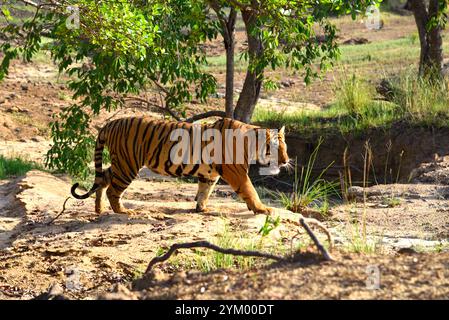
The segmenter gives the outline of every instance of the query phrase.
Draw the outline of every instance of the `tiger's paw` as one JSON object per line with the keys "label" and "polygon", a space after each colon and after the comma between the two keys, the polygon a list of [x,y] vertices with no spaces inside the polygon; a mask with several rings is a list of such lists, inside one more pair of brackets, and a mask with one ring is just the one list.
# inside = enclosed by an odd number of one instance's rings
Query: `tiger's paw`
{"label": "tiger's paw", "polygon": [[258,208],[254,210],[253,209],[254,214],[263,214],[271,216],[274,212],[274,208],[268,207],[260,207],[262,208]]}
{"label": "tiger's paw", "polygon": [[131,209],[126,209],[124,208],[118,211],[116,211],[116,213],[121,214],[131,215],[135,215],[137,214],[136,211],[135,211]]}
{"label": "tiger's paw", "polygon": [[198,203],[196,206],[195,212],[196,211],[198,213],[206,213],[210,211],[207,207],[199,205]]}
{"label": "tiger's paw", "polygon": [[106,206],[96,206],[95,208],[95,212],[98,214],[102,214],[103,213],[107,210]]}

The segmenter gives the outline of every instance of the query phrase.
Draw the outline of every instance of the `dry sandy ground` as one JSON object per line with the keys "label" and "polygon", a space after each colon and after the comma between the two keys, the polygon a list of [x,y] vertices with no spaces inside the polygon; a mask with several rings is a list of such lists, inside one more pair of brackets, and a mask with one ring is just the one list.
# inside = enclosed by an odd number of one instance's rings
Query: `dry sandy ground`
{"label": "dry sandy ground", "polygon": [[[142,179],[134,181],[125,197],[125,204],[137,211],[136,215],[128,216],[107,212],[99,216],[93,212],[94,199],[82,201],[69,200],[63,215],[52,223],[47,225],[61,210],[70,188],[70,181],[39,171],[31,171],[23,178],[0,182],[0,299],[28,299],[47,291],[53,285],[58,284],[66,296],[73,298],[95,298],[111,290],[114,284],[125,284],[140,278],[150,259],[174,243],[201,240],[213,241],[227,228],[230,235],[250,239],[260,239],[258,232],[266,217],[248,212],[245,204],[234,199],[231,191],[226,185],[220,185],[210,201],[211,213],[199,215],[193,211],[196,184],[173,181],[146,181]],[[242,298],[435,298],[448,297],[448,253],[435,253],[447,250],[448,211],[440,211],[438,196],[443,187],[433,186],[404,185],[393,187],[402,203],[394,208],[385,208],[375,200],[381,190],[389,195],[390,190],[377,186],[368,191],[369,199],[366,212],[369,237],[379,246],[373,255],[343,253],[352,251],[353,220],[362,213],[361,204],[339,205],[333,208],[333,216],[324,221],[337,239],[336,263],[318,263],[319,258],[306,252],[316,252],[310,245],[301,249],[305,260],[302,264],[272,265],[257,262],[248,270],[217,271],[211,274],[190,273],[186,275],[184,271],[197,268],[192,264],[198,252],[187,251],[155,267],[157,273],[156,282],[143,282],[143,288],[151,287],[137,295],[141,298],[215,298],[219,297]],[[284,255],[298,227],[288,222],[298,219],[296,215],[283,210],[277,210],[283,222],[265,241],[267,250]],[[363,286],[367,277],[366,268],[372,265],[379,266],[382,277],[382,290],[368,290]],[[413,256],[394,256],[399,249],[412,247]],[[423,250],[430,253],[415,253]],[[227,280],[219,281],[224,275]]]}
{"label": "dry sandy ground", "polygon": [[81,288],[73,297],[87,297],[107,289],[111,283],[123,282],[134,278],[141,274],[149,260],[154,256],[159,248],[166,248],[175,242],[210,239],[222,231],[227,221],[232,228],[243,229],[254,237],[266,218],[260,215],[256,216],[247,210],[245,204],[235,201],[229,196],[231,192],[227,186],[220,186],[211,201],[211,212],[206,215],[194,213],[194,204],[193,200],[196,190],[196,185],[173,182],[156,182],[134,181],[126,196],[126,205],[136,210],[137,215],[131,216],[109,213],[99,216],[93,212],[93,199],[68,202],[64,214],[51,225],[46,224],[61,211],[63,203],[69,192],[70,184],[63,180],[43,172],[31,171],[24,177],[9,182],[3,181],[0,187],[1,200],[0,205],[0,298],[12,297],[29,298],[44,291],[53,283],[60,283],[66,288],[74,269],[81,274]]}
{"label": "dry sandy ground", "polygon": [[304,263],[277,265],[246,273],[220,270],[207,275],[198,273],[179,274],[165,279],[160,277],[156,280],[147,279],[136,282],[143,290],[131,293],[125,290],[118,294],[109,295],[110,298],[147,299],[262,299],[266,300],[283,299],[449,299],[449,253],[442,254],[402,254],[395,256],[372,256],[340,254],[336,256],[337,262],[317,262],[316,257],[303,256]]}

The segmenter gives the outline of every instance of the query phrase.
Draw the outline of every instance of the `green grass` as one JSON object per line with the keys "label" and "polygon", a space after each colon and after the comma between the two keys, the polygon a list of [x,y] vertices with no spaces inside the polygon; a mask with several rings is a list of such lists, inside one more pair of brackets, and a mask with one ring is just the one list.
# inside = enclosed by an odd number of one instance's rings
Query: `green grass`
{"label": "green grass", "polygon": [[396,122],[405,122],[413,126],[424,126],[445,127],[449,126],[449,81],[431,81],[424,79],[418,79],[417,74],[412,68],[403,72],[391,81],[396,90],[392,102],[375,99],[375,86],[354,75],[338,81],[335,90],[335,102],[328,107],[320,110],[300,110],[288,113],[284,112],[277,112],[269,108],[257,107],[253,116],[252,121],[258,124],[273,127],[285,125],[289,131],[307,135],[307,134],[319,132],[324,136],[337,133],[348,134],[359,134],[371,128],[389,129]]}
{"label": "green grass", "polygon": [[362,112],[355,116],[347,111],[339,108],[337,104],[320,111],[303,110],[291,113],[279,113],[269,109],[256,108],[252,121],[255,123],[270,127],[277,127],[282,124],[286,126],[288,131],[303,134],[307,134],[320,132],[323,136],[338,133],[360,133],[369,128],[381,127],[388,128],[396,121],[400,119],[397,113],[397,107],[391,103],[376,101],[372,101]]}
{"label": "green grass", "polygon": [[[307,247],[312,244],[308,239],[298,238],[293,247],[290,242],[283,239],[278,239],[271,237],[271,231],[276,228],[281,224],[280,218],[267,218],[258,233],[245,231],[231,226],[227,220],[223,220],[223,229],[210,239],[210,242],[223,248],[231,248],[239,250],[254,251],[259,251],[284,256],[290,255],[292,253]],[[228,254],[224,254],[205,248],[197,248],[189,251],[185,250],[181,251],[176,255],[172,256],[167,263],[172,268],[178,270],[198,270],[202,272],[208,272],[219,269],[247,270],[266,265],[272,263],[272,260],[253,257],[247,257]],[[155,255],[160,256],[166,252],[168,248],[159,248]]]}
{"label": "green grass", "polygon": [[19,156],[7,157],[0,155],[0,179],[2,179],[20,176],[25,174],[29,171],[35,169],[42,170],[42,167],[38,164],[34,162],[25,159]]}
{"label": "green grass", "polygon": [[[207,251],[203,250],[196,250],[196,264],[199,269],[204,272],[208,272],[212,270],[224,268],[235,268],[245,270],[253,268],[256,262],[256,258],[230,255],[223,254],[215,251],[207,250]],[[254,238],[248,238],[241,234],[236,234],[230,230],[228,225],[225,224],[223,231],[214,239],[213,243],[224,248],[231,248],[241,250],[260,250],[260,242],[255,240]]]}
{"label": "green grass", "polygon": [[[226,56],[224,53],[223,55],[217,56],[207,57],[207,64],[205,68],[206,71],[214,73],[214,74],[227,71],[226,70]],[[247,66],[248,63],[242,58],[241,58],[239,54],[236,54],[234,60],[234,64],[235,72],[237,73],[241,73],[246,72]]]}
{"label": "green grass", "polygon": [[326,215],[329,209],[328,198],[333,195],[338,195],[337,189],[338,183],[326,181],[322,177],[333,163],[330,163],[327,168],[323,169],[316,178],[312,178],[312,173],[317,155],[323,139],[320,139],[317,146],[312,153],[306,166],[302,166],[300,174],[298,174],[298,167],[295,163],[295,176],[293,188],[291,193],[278,192],[276,193],[282,205],[288,210],[301,213],[308,208],[312,207],[317,208],[321,214]]}
{"label": "green grass", "polygon": [[401,205],[401,199],[393,196],[393,195],[390,196],[382,198],[382,204],[390,208],[393,208]]}

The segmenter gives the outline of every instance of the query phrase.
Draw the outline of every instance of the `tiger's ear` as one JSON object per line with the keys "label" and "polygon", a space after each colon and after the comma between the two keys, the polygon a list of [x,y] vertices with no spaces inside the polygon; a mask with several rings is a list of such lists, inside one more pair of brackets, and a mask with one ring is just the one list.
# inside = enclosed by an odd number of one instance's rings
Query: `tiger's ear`
{"label": "tiger's ear", "polygon": [[285,134],[285,126],[282,126],[282,127],[279,131],[280,134]]}

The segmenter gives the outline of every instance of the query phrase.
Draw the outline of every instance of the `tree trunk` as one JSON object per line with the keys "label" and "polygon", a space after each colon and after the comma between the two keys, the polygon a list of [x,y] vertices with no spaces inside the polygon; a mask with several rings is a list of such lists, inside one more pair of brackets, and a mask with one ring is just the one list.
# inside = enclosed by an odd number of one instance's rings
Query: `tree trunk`
{"label": "tree trunk", "polygon": [[[235,120],[236,119],[246,123],[250,122],[255,107],[259,98],[263,80],[263,69],[257,68],[248,68],[243,87],[238,100],[234,113]],[[256,13],[252,10],[245,11],[242,11],[242,17],[245,25],[248,42],[249,66],[254,65],[263,54],[263,47],[262,42],[257,32],[253,32],[257,29],[256,20]]]}
{"label": "tree trunk", "polygon": [[410,8],[413,12],[417,26],[419,35],[421,49],[419,67],[419,75],[422,76],[433,74],[435,76],[440,77],[442,73],[443,54],[442,47],[442,38],[441,33],[442,29],[440,25],[429,28],[428,25],[432,17],[436,17],[439,9],[438,2],[440,0],[430,0],[428,9],[425,0],[409,0]]}
{"label": "tree trunk", "polygon": [[[443,51],[442,28],[439,22],[438,25],[435,26],[428,31],[428,49],[429,63],[428,68],[430,72],[435,72],[437,77],[442,77],[443,55]],[[429,5],[429,20],[438,17],[439,12],[439,0],[430,0]]]}
{"label": "tree trunk", "polygon": [[226,25],[226,29],[224,38],[224,42],[226,51],[226,84],[225,103],[225,107],[226,117],[230,118],[234,118],[234,68],[235,46],[235,26],[237,14],[237,11],[232,7],[228,18],[225,24]]}
{"label": "tree trunk", "polygon": [[226,16],[223,11],[223,7],[221,1],[211,1],[209,3],[211,7],[215,12],[220,23],[221,27],[221,32],[226,52],[226,68],[225,110],[226,117],[230,118],[234,118],[234,68],[235,46],[235,27],[237,15],[237,10],[233,7],[230,8],[229,16]]}

